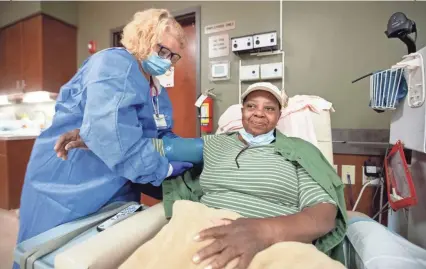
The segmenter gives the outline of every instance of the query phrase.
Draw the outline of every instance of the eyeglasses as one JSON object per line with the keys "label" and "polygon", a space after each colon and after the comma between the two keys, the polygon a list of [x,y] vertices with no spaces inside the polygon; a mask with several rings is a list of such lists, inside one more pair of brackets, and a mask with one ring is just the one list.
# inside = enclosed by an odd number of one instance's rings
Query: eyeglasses
{"label": "eyeglasses", "polygon": [[158,44],[159,48],[158,55],[159,56],[162,58],[166,59],[170,59],[170,60],[174,65],[179,59],[180,61],[181,57],[179,54],[172,52],[169,48],[162,46],[164,45]]}

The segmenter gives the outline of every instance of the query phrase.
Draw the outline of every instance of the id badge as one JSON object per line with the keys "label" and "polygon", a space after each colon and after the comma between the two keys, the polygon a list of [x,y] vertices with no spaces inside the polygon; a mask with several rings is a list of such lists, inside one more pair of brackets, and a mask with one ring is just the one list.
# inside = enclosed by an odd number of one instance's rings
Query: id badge
{"label": "id badge", "polygon": [[166,129],[167,127],[167,125],[164,114],[155,114],[153,115],[155,122],[155,123],[157,127],[157,129]]}

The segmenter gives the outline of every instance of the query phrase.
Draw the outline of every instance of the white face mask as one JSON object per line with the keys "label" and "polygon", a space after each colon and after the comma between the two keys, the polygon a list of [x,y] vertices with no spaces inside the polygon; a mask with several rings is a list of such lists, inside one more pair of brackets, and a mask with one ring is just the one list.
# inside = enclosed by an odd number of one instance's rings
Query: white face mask
{"label": "white face mask", "polygon": [[274,134],[274,130],[272,130],[269,132],[265,134],[259,135],[255,137],[251,134],[247,133],[245,129],[244,128],[240,130],[239,133],[246,142],[251,146],[261,146],[270,144],[275,138]]}

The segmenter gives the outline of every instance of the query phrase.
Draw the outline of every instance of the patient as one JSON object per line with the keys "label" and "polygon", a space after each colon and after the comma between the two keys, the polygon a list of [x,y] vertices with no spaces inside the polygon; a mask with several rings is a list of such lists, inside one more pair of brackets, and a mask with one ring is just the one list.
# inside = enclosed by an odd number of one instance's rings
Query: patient
{"label": "patient", "polygon": [[[195,264],[209,260],[209,269],[224,268],[229,262],[237,260],[238,268],[247,268],[257,254],[280,242],[299,242],[309,244],[317,244],[318,248],[329,255],[340,242],[346,228],[344,206],[342,202],[343,190],[336,180],[336,176],[325,159],[314,146],[300,139],[286,137],[275,129],[285,102],[278,88],[269,83],[255,83],[249,87],[243,95],[242,121],[244,129],[236,133],[204,137],[204,164],[200,179],[200,184],[203,194],[199,202],[210,208],[236,213],[214,227],[202,230],[196,237],[197,241],[211,240],[192,257]],[[84,143],[74,136],[73,147],[85,147]]]}

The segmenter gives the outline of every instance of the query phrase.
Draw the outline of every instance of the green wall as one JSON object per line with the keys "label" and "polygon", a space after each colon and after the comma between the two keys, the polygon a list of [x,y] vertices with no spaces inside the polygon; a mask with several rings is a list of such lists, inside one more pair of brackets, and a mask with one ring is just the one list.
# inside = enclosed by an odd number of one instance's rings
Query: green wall
{"label": "green wall", "polygon": [[[406,53],[405,45],[398,40],[388,40],[384,33],[388,19],[394,11],[403,11],[417,23],[419,29],[418,48],[426,46],[426,3],[414,2],[283,2],[283,29],[285,57],[285,89],[290,95],[303,94],[318,95],[332,102],[336,111],[332,116],[332,128],[370,128],[374,129],[389,128],[390,113],[378,114],[368,107],[369,95],[369,79],[351,85],[353,79],[371,71],[388,68]],[[80,2],[78,7],[79,43],[78,50],[79,64],[88,56],[86,45],[89,40],[96,40],[101,48],[110,46],[110,30],[125,24],[135,11],[152,7],[160,7],[175,11],[195,6],[201,6],[201,18],[202,30],[205,25],[232,20],[236,20],[236,28],[228,32],[231,37],[271,30],[279,30],[279,1],[215,2],[182,2],[178,1],[170,2]],[[231,61],[231,80],[219,83],[211,83],[208,78],[208,36],[203,33],[201,41],[202,61],[201,68],[202,80],[201,85],[203,90],[214,86],[218,95],[216,108],[216,119],[227,107],[238,102],[238,58],[232,54],[228,57]],[[280,57],[273,56],[266,58],[246,59],[243,64],[280,61]]]}
{"label": "green wall", "polygon": [[[283,29],[285,57],[285,89],[289,95],[305,94],[321,96],[333,103],[336,112],[332,114],[332,128],[365,129],[389,129],[390,113],[377,114],[368,107],[369,95],[369,79],[351,85],[352,80],[366,73],[387,68],[399,60],[406,52],[405,45],[398,40],[387,39],[384,33],[388,19],[395,11],[401,11],[418,24],[418,49],[426,45],[426,2],[297,2],[283,2]],[[232,20],[236,20],[236,28],[229,31],[230,37],[272,30],[279,30],[279,1],[251,1],[225,2],[201,1],[113,2],[83,1],[77,2],[15,2],[0,3],[0,26],[18,16],[22,16],[38,9],[78,26],[78,61],[79,65],[88,56],[87,45],[88,40],[95,40],[100,50],[110,46],[111,29],[125,25],[136,11],[151,7],[166,8],[174,12],[197,6],[201,6],[201,25],[203,30],[206,25]],[[229,106],[238,102],[238,58],[231,53],[228,58],[231,62],[231,80],[212,84],[208,78],[208,35],[201,34],[201,90],[214,87],[218,96],[215,111],[216,121],[221,113]],[[245,58],[243,64],[274,62],[280,61],[280,56]],[[244,89],[248,84],[242,84]]]}

